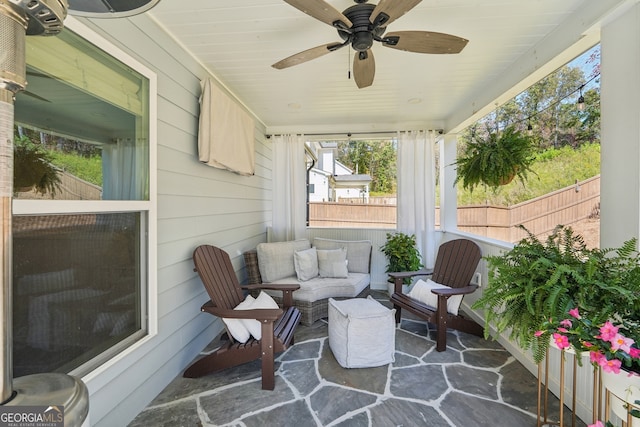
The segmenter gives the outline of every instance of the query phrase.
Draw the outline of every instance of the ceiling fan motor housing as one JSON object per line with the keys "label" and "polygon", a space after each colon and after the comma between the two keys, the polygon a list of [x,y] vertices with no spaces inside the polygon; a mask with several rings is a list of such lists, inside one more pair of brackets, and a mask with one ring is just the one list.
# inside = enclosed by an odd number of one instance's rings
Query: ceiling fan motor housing
{"label": "ceiling fan motor housing", "polygon": [[371,15],[375,8],[375,5],[362,3],[347,8],[343,13],[353,24],[349,30],[338,29],[338,33],[343,40],[351,42],[353,49],[359,52],[365,51],[371,48],[376,37],[380,37],[387,28],[381,27],[374,27],[370,20]]}

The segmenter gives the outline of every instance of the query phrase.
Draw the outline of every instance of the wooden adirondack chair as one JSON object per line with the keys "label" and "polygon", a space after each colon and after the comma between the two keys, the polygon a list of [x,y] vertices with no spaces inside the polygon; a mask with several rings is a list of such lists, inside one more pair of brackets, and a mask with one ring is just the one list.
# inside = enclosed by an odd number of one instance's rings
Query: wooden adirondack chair
{"label": "wooden adirondack chair", "polygon": [[[462,314],[454,315],[447,312],[447,300],[450,296],[470,294],[476,290],[478,286],[470,284],[481,257],[481,251],[477,244],[468,239],[456,239],[440,245],[433,270],[424,269],[420,271],[389,273],[394,281],[394,291],[390,299],[396,310],[396,323],[400,322],[402,308],[437,326],[437,340],[436,350],[440,352],[446,350],[446,334],[447,328],[455,329],[478,336],[483,337],[483,327]],[[430,307],[402,293],[403,279],[407,277],[422,276],[430,275],[434,282],[448,286],[453,289],[434,289],[430,291],[438,296],[437,307]]]}
{"label": "wooden adirondack chair", "polygon": [[[257,284],[244,287],[240,286],[228,254],[221,249],[208,245],[203,245],[196,248],[193,255],[194,269],[199,275],[211,299],[201,307],[201,311],[220,317],[239,319],[255,319],[261,322],[262,339],[258,341],[252,337],[245,343],[235,342],[230,334],[227,333],[229,340],[213,353],[203,357],[188,367],[183,376],[189,378],[194,378],[252,361],[261,358],[262,366],[262,389],[273,390],[275,385],[274,370],[274,354],[283,351],[294,343],[294,331],[300,320],[300,312],[293,305],[292,292],[299,288],[299,284],[285,285]],[[233,310],[237,305],[245,299],[243,291],[253,289],[275,289],[283,292],[283,309],[276,309]]]}

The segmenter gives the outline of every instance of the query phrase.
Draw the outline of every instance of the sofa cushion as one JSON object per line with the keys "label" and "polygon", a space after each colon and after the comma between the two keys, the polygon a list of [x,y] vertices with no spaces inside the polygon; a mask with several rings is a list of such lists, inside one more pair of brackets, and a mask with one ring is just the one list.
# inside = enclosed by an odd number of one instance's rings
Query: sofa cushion
{"label": "sofa cushion", "polygon": [[318,270],[320,277],[329,278],[347,278],[348,274],[347,263],[347,251],[344,247],[340,249],[328,250],[317,250]]}
{"label": "sofa cushion", "polygon": [[[296,276],[280,279],[272,283],[275,284],[293,284],[298,283],[301,287],[293,293],[294,301],[302,301],[313,302],[331,297],[338,298],[354,298],[364,290],[370,283],[370,275],[362,273],[349,273],[348,278],[325,278],[319,277],[303,282],[297,280]],[[275,296],[282,297],[282,292],[267,290],[270,295]]]}
{"label": "sofa cushion", "polygon": [[319,272],[318,265],[318,258],[316,248],[312,248],[294,252],[294,264],[295,270],[298,280],[302,281],[306,281],[318,276]]}
{"label": "sofa cushion", "polygon": [[14,292],[18,295],[52,293],[75,287],[75,269],[70,268],[65,270],[36,274],[22,276],[17,282]]}
{"label": "sofa cushion", "polygon": [[293,241],[268,243],[259,243],[256,248],[260,273],[263,282],[269,283],[279,279],[296,275],[294,263],[294,253],[299,250],[309,249],[311,247],[310,243],[306,238]]}
{"label": "sofa cushion", "polygon": [[313,240],[313,246],[317,249],[328,250],[333,249],[346,248],[347,252],[347,257],[348,263],[347,268],[350,273],[370,273],[370,263],[372,246],[372,242],[368,240],[352,241],[338,240],[315,237]]}

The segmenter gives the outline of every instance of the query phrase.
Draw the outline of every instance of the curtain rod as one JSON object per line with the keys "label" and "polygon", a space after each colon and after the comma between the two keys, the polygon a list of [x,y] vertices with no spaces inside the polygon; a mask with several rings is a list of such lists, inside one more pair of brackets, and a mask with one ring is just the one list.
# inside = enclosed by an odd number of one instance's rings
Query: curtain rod
{"label": "curtain rod", "polygon": [[[295,133],[295,135],[301,135],[313,137],[322,136],[328,136],[345,135],[346,137],[350,137],[356,135],[366,135],[389,134],[395,134],[399,132],[406,132],[404,131],[393,130],[395,131],[374,131],[366,132],[368,131],[352,132],[346,132],[348,133],[340,132],[316,133]],[[441,135],[444,133],[443,129],[427,129],[427,131],[433,131]],[[267,139],[269,139],[273,136],[282,136],[286,134],[266,134]]]}

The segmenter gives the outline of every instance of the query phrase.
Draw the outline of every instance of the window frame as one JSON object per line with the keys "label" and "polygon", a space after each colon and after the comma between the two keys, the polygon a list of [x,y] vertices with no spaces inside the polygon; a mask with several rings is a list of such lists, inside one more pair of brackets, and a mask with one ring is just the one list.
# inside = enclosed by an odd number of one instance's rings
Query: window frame
{"label": "window frame", "polygon": [[12,215],[84,214],[99,213],[121,213],[125,212],[140,213],[141,223],[140,233],[141,245],[141,274],[140,287],[142,298],[140,303],[146,315],[141,319],[143,335],[135,334],[111,347],[118,352],[106,360],[102,360],[88,371],[86,364],[74,369],[70,374],[84,374],[96,375],[107,369],[109,365],[126,357],[152,338],[158,333],[157,288],[157,74],[137,60],[74,18],[69,16],[64,23],[67,28],[86,41],[134,70],[149,80],[149,109],[148,113],[149,151],[149,200],[81,200],[26,200],[14,199],[12,205]]}

